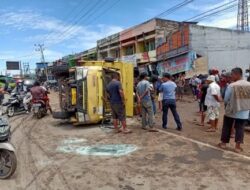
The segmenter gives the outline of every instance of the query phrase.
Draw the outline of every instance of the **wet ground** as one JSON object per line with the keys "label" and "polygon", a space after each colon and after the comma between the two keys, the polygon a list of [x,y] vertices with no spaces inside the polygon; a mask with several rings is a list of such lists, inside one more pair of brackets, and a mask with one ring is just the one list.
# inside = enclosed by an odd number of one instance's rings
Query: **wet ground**
{"label": "wet ground", "polygon": [[[128,119],[129,126],[133,133],[125,135],[113,133],[111,129],[98,126],[78,127],[74,127],[65,121],[61,121],[55,120],[49,115],[38,121],[30,115],[22,115],[11,118],[12,130],[13,134],[12,141],[17,150],[18,166],[16,173],[11,179],[7,180],[1,181],[1,190],[38,190],[42,189],[47,190],[121,190],[143,190],[190,189],[194,190],[217,189],[249,189],[250,185],[250,157],[249,150],[250,135],[246,134],[245,150],[244,154],[238,155],[230,151],[222,151],[213,146],[219,141],[220,132],[213,134],[204,132],[204,128],[194,125],[193,121],[198,118],[195,113],[197,109],[196,103],[187,98],[186,102],[179,103],[179,110],[185,127],[183,132],[178,132],[174,130],[174,125],[171,118],[169,129],[165,131],[161,130],[157,133],[151,133],[140,129],[137,118]],[[55,109],[58,106],[55,94],[52,94],[52,105]],[[157,116],[155,125],[160,126],[160,116]]]}

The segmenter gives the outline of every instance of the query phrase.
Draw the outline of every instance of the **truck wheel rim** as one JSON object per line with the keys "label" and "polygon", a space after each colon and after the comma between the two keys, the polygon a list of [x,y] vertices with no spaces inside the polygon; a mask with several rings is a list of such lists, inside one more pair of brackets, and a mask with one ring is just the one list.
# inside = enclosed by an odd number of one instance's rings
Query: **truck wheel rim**
{"label": "truck wheel rim", "polygon": [[2,177],[6,176],[11,172],[12,168],[12,161],[10,157],[9,151],[0,151],[0,176]]}

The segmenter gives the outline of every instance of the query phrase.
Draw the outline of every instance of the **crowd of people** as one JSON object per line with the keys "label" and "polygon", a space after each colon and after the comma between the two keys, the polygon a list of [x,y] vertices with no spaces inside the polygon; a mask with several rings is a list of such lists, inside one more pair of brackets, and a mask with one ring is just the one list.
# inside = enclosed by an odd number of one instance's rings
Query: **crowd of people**
{"label": "crowd of people", "polygon": [[[224,69],[221,73],[214,69],[209,71],[208,75],[193,76],[188,82],[195,101],[199,102],[199,111],[201,118],[199,125],[204,126],[206,118],[209,119],[207,123],[211,126],[205,131],[210,133],[215,132],[218,130],[219,119],[222,102],[224,102],[225,108],[225,114],[222,128],[221,141],[218,145],[221,148],[226,148],[226,144],[229,143],[230,138],[235,137],[235,152],[242,152],[241,144],[244,142],[244,127],[249,117],[250,103],[250,82],[243,79],[243,72],[241,68],[235,68],[231,71],[227,73]],[[141,128],[150,132],[157,132],[154,120],[156,112],[156,101],[158,101],[158,107],[162,114],[162,129],[168,129],[168,111],[171,110],[176,124],[176,128],[179,132],[184,128],[176,105],[177,100],[182,100],[186,87],[186,83],[185,74],[181,74],[177,77],[173,78],[169,73],[164,73],[162,77],[153,78],[149,79],[147,73],[141,73],[139,79],[135,81],[135,99],[138,106],[137,113],[141,118]],[[119,76],[115,74],[107,89],[110,99],[114,122],[115,131],[119,132],[130,133],[131,131],[127,129],[126,125],[124,97],[122,86],[119,80]],[[122,130],[118,129],[118,123],[119,119],[123,126]]]}

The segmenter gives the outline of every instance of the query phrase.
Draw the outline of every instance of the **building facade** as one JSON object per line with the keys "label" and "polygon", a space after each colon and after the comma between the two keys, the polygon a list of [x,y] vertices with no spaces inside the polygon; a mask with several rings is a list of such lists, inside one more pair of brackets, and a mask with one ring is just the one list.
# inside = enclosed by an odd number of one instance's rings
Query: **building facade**
{"label": "building facade", "polygon": [[121,61],[129,63],[133,63],[135,67],[137,67],[142,70],[150,64],[157,62],[156,55],[156,47],[164,42],[167,36],[172,32],[178,29],[180,24],[179,22],[172,21],[161,19],[156,18],[130,28],[118,33],[97,41],[97,54],[98,60],[102,60],[108,57],[112,57]]}
{"label": "building facade", "polygon": [[250,32],[242,32],[225,29],[201,26],[195,24],[183,23],[179,30],[173,33],[167,37],[166,42],[157,47],[157,61],[158,59],[157,69],[158,73],[168,72],[174,75],[185,72],[188,78],[195,74],[203,74],[208,73],[208,70],[214,68],[220,71],[224,70],[229,71],[235,67],[241,67],[244,71],[250,67],[250,62],[248,55],[250,52]]}

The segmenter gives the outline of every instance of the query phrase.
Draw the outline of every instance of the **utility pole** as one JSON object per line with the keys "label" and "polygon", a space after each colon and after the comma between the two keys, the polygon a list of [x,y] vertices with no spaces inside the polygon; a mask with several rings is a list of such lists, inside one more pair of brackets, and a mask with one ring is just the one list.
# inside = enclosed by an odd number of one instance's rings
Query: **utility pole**
{"label": "utility pole", "polygon": [[40,52],[41,54],[41,63],[45,63],[44,52],[42,51],[46,50],[44,48],[44,44],[35,44],[35,47],[37,47],[35,50]]}
{"label": "utility pole", "polygon": [[35,50],[40,52],[41,54],[41,63],[43,63],[44,65],[46,77],[47,81],[48,80],[48,76],[47,65],[45,65],[46,64],[45,61],[44,53],[45,47],[44,49],[44,44],[35,44],[35,47],[37,47]]}
{"label": "utility pole", "polygon": [[30,70],[29,63],[23,63],[24,76],[25,74],[26,76],[30,74]]}
{"label": "utility pole", "polygon": [[237,25],[237,29],[243,31],[249,31],[248,14],[248,0],[238,0],[238,10]]}

